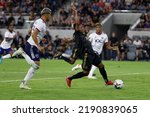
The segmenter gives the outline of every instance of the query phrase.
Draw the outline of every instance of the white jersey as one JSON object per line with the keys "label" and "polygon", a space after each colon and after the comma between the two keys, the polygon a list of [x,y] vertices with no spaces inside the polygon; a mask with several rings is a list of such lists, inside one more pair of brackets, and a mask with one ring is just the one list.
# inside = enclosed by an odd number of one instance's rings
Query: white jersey
{"label": "white jersey", "polygon": [[40,42],[45,35],[46,29],[46,25],[44,21],[40,18],[41,19],[36,20],[33,25],[31,35],[27,42],[31,44],[32,45],[37,46],[34,41],[32,37],[32,33],[34,32],[34,29],[38,29],[39,32],[37,36],[38,42],[39,44]]}
{"label": "white jersey", "polygon": [[15,38],[13,37],[17,34],[13,31],[11,32],[8,30],[7,30],[4,35],[4,39],[1,44],[0,46],[4,49],[12,48],[11,47],[12,42],[13,44],[13,39],[9,40],[11,41],[6,41],[6,38]]}
{"label": "white jersey", "polygon": [[100,55],[102,51],[103,47],[106,42],[108,42],[108,37],[105,33],[101,32],[103,33],[99,35],[94,32],[95,33],[90,34],[89,36],[89,40],[91,43],[93,50]]}

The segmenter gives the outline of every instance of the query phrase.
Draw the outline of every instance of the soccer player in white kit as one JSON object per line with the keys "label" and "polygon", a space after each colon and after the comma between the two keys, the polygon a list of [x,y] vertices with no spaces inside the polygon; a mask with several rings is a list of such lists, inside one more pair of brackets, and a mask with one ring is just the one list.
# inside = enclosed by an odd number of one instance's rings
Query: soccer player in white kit
{"label": "soccer player in white kit", "polygon": [[34,23],[32,29],[31,35],[29,39],[27,40],[27,44],[26,44],[24,52],[22,48],[20,48],[12,55],[15,56],[19,54],[20,54],[24,57],[28,64],[32,65],[31,66],[28,71],[24,79],[21,83],[19,87],[22,89],[30,89],[32,88],[28,87],[27,83],[32,77],[37,69],[39,69],[40,63],[40,58],[39,56],[40,52],[44,52],[44,47],[41,47],[40,45],[40,41],[42,40],[46,33],[46,22],[48,22],[50,20],[51,16],[51,10],[48,8],[44,8],[41,12],[41,18],[37,19]]}
{"label": "soccer player in white kit", "polygon": [[[100,31],[99,28],[96,28],[96,32],[93,33],[88,36],[90,37],[88,37],[90,42],[91,42],[93,50],[94,50],[94,52],[100,56],[102,52],[104,44],[107,44],[108,42],[108,37],[106,33],[105,35],[104,31],[103,33],[101,29]],[[88,78],[95,79],[97,78],[93,76],[94,72],[95,71],[97,67],[93,65],[92,66],[92,67],[88,75]]]}
{"label": "soccer player in white kit", "polygon": [[8,28],[4,35],[4,39],[0,45],[0,63],[2,63],[2,60],[7,58],[11,58],[13,53],[13,50],[11,49],[11,45],[13,42],[13,41],[16,37],[16,33],[14,32],[14,28],[13,23],[10,23],[8,26]]}

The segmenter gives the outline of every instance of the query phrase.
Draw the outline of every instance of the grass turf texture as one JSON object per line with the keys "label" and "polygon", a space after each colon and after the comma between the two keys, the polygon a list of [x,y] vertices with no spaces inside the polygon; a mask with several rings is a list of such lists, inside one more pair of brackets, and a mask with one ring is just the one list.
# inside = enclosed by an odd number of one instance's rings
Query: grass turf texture
{"label": "grass turf texture", "polygon": [[[71,71],[72,66],[61,60],[41,60],[41,66],[34,76],[29,82],[29,86],[33,89],[29,90],[25,90],[19,89],[20,82],[25,77],[26,73],[30,66],[26,63],[24,59],[9,59],[5,60],[0,65],[0,99],[3,100],[150,100],[150,88],[149,90],[150,83],[150,62],[125,62],[105,61],[103,62],[107,71],[109,79],[113,81],[116,79],[120,79],[124,81],[124,87],[121,89],[116,89],[112,86],[105,86],[102,78],[98,71],[95,72],[98,79],[96,80],[89,79],[85,77],[81,79],[73,80],[71,89],[66,86],[65,77],[69,75],[73,75],[79,71]],[[76,63],[81,63],[81,61],[77,61]]]}

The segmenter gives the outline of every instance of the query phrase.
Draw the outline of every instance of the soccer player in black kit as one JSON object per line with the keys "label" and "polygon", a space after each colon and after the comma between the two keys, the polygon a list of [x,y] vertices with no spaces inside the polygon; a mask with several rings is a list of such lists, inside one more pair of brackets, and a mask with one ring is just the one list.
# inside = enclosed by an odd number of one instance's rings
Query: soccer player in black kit
{"label": "soccer player in black kit", "polygon": [[73,50],[73,52],[71,56],[72,57],[68,57],[64,55],[62,55],[62,59],[63,59],[67,62],[71,64],[74,64],[77,58],[83,59],[82,60],[82,67],[83,71],[76,74],[72,76],[66,78],[66,82],[68,87],[71,87],[71,84],[72,80],[81,78],[88,75],[92,65],[94,65],[98,67],[101,74],[104,80],[106,85],[113,85],[113,82],[109,80],[108,79],[106,71],[103,64],[101,62],[101,57],[95,53],[94,52],[92,48],[91,42],[86,39],[86,35],[84,33],[84,25],[80,24],[75,24],[74,27],[75,31],[73,35],[74,40],[75,44],[75,46]]}

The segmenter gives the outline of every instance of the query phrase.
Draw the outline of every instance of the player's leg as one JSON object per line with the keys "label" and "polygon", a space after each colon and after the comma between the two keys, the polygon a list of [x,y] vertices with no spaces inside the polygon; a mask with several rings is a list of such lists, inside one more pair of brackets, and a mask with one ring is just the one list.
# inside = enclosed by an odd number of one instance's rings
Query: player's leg
{"label": "player's leg", "polygon": [[61,57],[62,59],[67,62],[71,64],[74,64],[76,60],[77,59],[72,58],[72,57],[64,53],[61,55]]}
{"label": "player's leg", "polygon": [[70,87],[71,87],[71,82],[72,80],[81,78],[88,75],[92,65],[90,60],[92,59],[89,59],[93,57],[87,54],[86,52],[84,55],[82,66],[83,71],[76,74],[72,76],[66,78],[67,86]]}
{"label": "player's leg", "polygon": [[73,50],[73,52],[71,56],[64,53],[62,54],[61,58],[65,61],[71,64],[74,64],[77,58],[77,49]]}
{"label": "player's leg", "polygon": [[106,85],[113,85],[113,82],[108,80],[107,73],[103,64],[101,61],[101,56],[95,54],[95,55],[94,59],[93,64],[99,68],[99,71],[102,76],[104,80]]}
{"label": "player's leg", "polygon": [[30,50],[28,49],[31,48],[29,44],[27,42],[26,47],[26,48],[25,51],[23,50],[21,47],[16,51],[12,54],[12,57],[19,55],[22,55],[25,59],[27,63],[33,67],[35,66],[36,69],[36,64],[35,63],[31,58],[26,52],[25,53],[26,50],[29,54]]}
{"label": "player's leg", "polygon": [[78,73],[72,76],[70,76],[66,78],[66,82],[68,87],[71,87],[71,82],[72,80],[81,78],[88,75],[89,71],[84,71],[86,70],[83,71]]}
{"label": "player's leg", "polygon": [[14,57],[18,55],[22,55],[20,54],[24,53],[24,51],[22,47],[21,47],[13,53],[12,56],[13,57]]}
{"label": "player's leg", "polygon": [[0,47],[0,63],[1,65],[3,58],[2,60],[3,48]]}
{"label": "player's leg", "polygon": [[[25,48],[25,53],[21,54],[24,55],[22,56],[27,58],[25,58],[28,63],[31,63],[31,61],[34,63],[30,64],[31,66],[28,71],[24,79],[20,85],[20,88],[25,89],[30,89],[27,85],[28,82],[32,77],[37,69],[39,69],[40,64],[39,51],[37,47],[33,46],[32,46],[29,44],[27,44]],[[27,61],[28,60],[30,61]]]}
{"label": "player's leg", "polygon": [[36,62],[37,67],[36,68],[31,66],[28,71],[24,79],[21,83],[19,87],[22,89],[32,89],[29,87],[28,86],[27,84],[28,82],[32,77],[37,69],[39,69],[39,65],[37,65],[41,63]]}
{"label": "player's leg", "polygon": [[97,79],[94,75],[93,77],[94,71],[98,68],[96,66],[92,65],[92,67],[88,75],[88,78],[93,79]]}
{"label": "player's leg", "polygon": [[78,64],[72,68],[72,71],[77,70],[82,68],[81,64]]}
{"label": "player's leg", "polygon": [[107,86],[108,85],[113,85],[113,82],[109,80],[108,81],[107,73],[103,64],[101,62],[98,66],[100,72]]}
{"label": "player's leg", "polygon": [[2,55],[2,59],[4,59],[11,58],[13,53],[12,49],[10,48],[3,50],[5,51],[5,55],[3,57]]}

